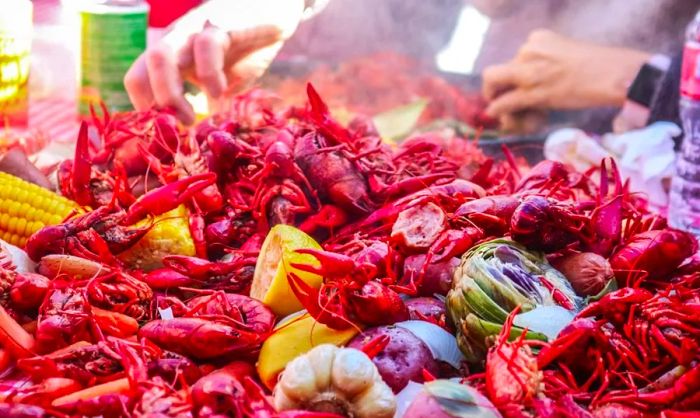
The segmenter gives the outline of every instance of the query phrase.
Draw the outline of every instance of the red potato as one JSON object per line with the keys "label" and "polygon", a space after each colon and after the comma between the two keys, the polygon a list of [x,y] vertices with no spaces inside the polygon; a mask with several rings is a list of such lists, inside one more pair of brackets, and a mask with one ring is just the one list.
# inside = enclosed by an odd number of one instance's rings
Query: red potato
{"label": "red potato", "polygon": [[[422,296],[432,296],[436,294],[446,295],[451,288],[454,272],[460,263],[460,259],[456,257],[446,261],[438,263],[429,263],[423,272],[426,257],[425,253],[406,257],[403,270],[404,279],[407,283],[412,279],[418,282],[418,294]],[[422,277],[420,275],[423,270]]]}
{"label": "red potato", "polygon": [[418,251],[428,249],[437,239],[445,227],[447,218],[445,213],[441,207],[431,202],[427,202],[410,207],[400,212],[397,219],[392,228],[391,237],[395,242],[410,251]]}
{"label": "red potato", "polygon": [[433,375],[439,374],[439,366],[427,345],[415,335],[406,329],[394,326],[384,326],[367,329],[349,342],[348,347],[360,349],[375,338],[386,335],[390,338],[389,344],[372,359],[385,382],[397,393],[405,387],[409,381],[423,382],[423,368]]}
{"label": "red potato", "polygon": [[446,324],[446,307],[444,302],[434,297],[418,297],[406,301],[405,304],[408,309],[410,320],[421,320],[431,322],[451,332],[450,328]]}

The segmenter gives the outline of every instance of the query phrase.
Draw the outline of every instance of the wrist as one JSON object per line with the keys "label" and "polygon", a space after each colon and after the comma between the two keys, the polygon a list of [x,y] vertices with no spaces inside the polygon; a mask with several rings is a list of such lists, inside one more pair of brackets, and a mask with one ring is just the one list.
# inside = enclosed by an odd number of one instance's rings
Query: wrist
{"label": "wrist", "polygon": [[[620,107],[625,102],[629,88],[644,64],[652,58],[651,54],[639,51],[615,48],[611,50],[608,56],[609,63],[606,67],[607,79],[608,83],[601,83],[605,89],[600,91],[601,97],[601,105]],[[606,79],[605,73],[600,75],[602,80]]]}

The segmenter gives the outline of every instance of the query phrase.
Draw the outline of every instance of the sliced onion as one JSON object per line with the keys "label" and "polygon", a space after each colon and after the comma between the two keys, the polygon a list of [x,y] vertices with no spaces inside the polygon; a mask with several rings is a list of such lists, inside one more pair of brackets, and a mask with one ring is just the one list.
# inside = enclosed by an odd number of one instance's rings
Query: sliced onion
{"label": "sliced onion", "polygon": [[451,334],[437,325],[430,322],[418,320],[410,320],[397,323],[394,325],[401,327],[410,331],[423,341],[429,348],[435,359],[443,361],[451,365],[456,368],[460,367],[462,361],[465,359],[457,344],[456,338]]}
{"label": "sliced onion", "polygon": [[396,395],[396,410],[394,418],[401,418],[421,391],[424,385],[413,381],[409,381],[407,385]]}
{"label": "sliced onion", "polygon": [[4,251],[6,251],[10,256],[17,272],[22,273],[33,272],[36,266],[36,264],[30,259],[25,251],[20,248],[1,240],[0,241],[0,245]]}
{"label": "sliced onion", "polygon": [[570,311],[560,306],[555,305],[553,306],[539,306],[530,311],[516,315],[513,322],[517,327],[527,328],[532,331],[544,334],[550,341],[556,338],[559,333],[565,327],[574,319],[574,314]]}

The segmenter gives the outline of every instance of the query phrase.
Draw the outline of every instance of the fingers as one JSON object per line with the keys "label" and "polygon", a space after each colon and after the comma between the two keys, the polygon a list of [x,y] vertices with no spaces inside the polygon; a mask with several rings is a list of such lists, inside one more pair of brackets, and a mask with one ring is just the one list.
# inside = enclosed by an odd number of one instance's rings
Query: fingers
{"label": "fingers", "polygon": [[540,89],[515,89],[499,96],[490,103],[486,110],[487,114],[496,117],[506,114],[510,114],[520,112],[524,110],[542,108],[545,104],[545,93]]}
{"label": "fingers", "polygon": [[501,129],[507,132],[522,134],[533,134],[538,132],[547,124],[547,113],[544,111],[524,111],[513,114],[504,114],[499,120]]}
{"label": "fingers", "polygon": [[232,31],[228,33],[230,40],[230,47],[226,57],[228,63],[232,64],[237,62],[256,51],[272,45],[281,40],[282,33],[278,27],[268,25],[264,26],[260,26],[244,30]]}
{"label": "fingers", "polygon": [[128,95],[135,109],[140,111],[149,109],[155,105],[155,99],[150,84],[148,73],[145,62],[145,55],[141,55],[132,65],[126,74],[124,80],[124,85]]}
{"label": "fingers", "polygon": [[145,55],[145,59],[148,77],[155,101],[155,103],[158,107],[165,108],[169,107],[174,109],[178,118],[185,124],[190,124],[194,122],[195,118],[193,109],[184,97],[183,84],[178,65],[175,53],[171,48],[164,44],[160,44],[148,50]]}
{"label": "fingers", "polygon": [[522,74],[519,70],[519,66],[510,63],[508,64],[495,65],[485,69],[483,73],[483,81],[482,92],[486,100],[492,100],[504,92],[513,88],[520,84],[523,80]]}
{"label": "fingers", "polygon": [[229,47],[230,43],[228,35],[217,28],[210,26],[195,36],[193,40],[192,50],[195,66],[195,75],[201,86],[210,97],[217,98],[223,93],[226,87],[226,77],[224,72],[225,54]]}

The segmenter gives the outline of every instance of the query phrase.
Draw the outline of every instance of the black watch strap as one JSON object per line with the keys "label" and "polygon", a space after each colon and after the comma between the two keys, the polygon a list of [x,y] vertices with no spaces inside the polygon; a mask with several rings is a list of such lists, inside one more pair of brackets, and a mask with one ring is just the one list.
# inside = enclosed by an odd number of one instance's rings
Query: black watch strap
{"label": "black watch strap", "polygon": [[627,95],[628,100],[638,103],[646,107],[650,107],[655,97],[661,80],[665,74],[665,70],[653,65],[649,63],[645,63],[640,69],[636,77],[630,86]]}

